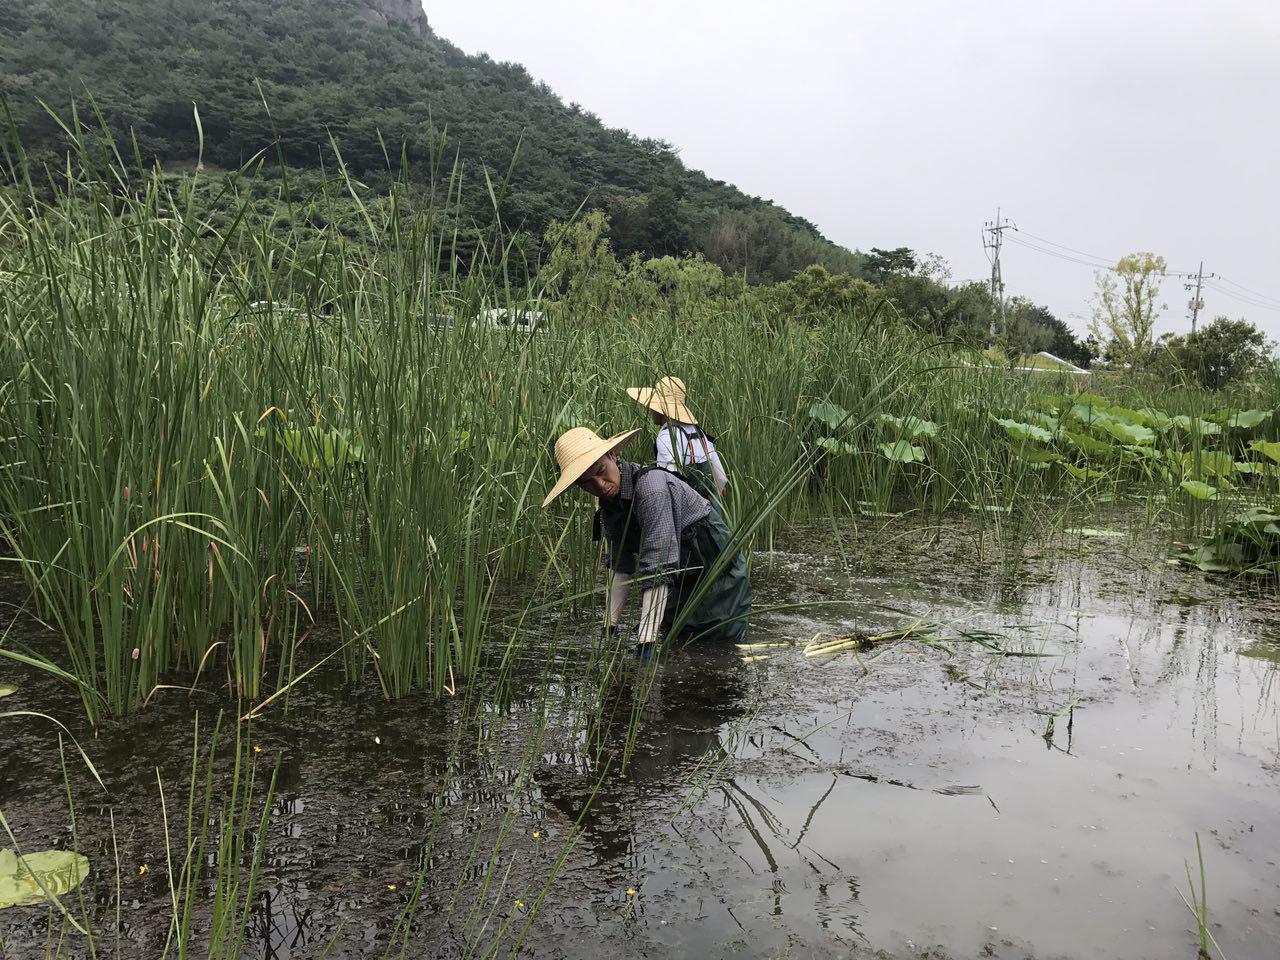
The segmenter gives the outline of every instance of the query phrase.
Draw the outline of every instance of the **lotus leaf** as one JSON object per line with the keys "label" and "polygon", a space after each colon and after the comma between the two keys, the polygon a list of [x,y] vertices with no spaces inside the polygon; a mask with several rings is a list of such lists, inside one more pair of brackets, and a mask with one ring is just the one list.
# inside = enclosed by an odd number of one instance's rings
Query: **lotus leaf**
{"label": "lotus leaf", "polygon": [[1212,500],[1217,498],[1219,493],[1218,488],[1204,482],[1193,480],[1185,480],[1179,485],[1183,490],[1195,498],[1201,500]]}
{"label": "lotus leaf", "polygon": [[1253,506],[1239,513],[1226,522],[1218,534],[1195,549],[1181,555],[1180,560],[1209,572],[1233,572],[1260,576],[1280,574],[1280,514],[1263,507]]}
{"label": "lotus leaf", "polygon": [[1261,454],[1280,464],[1280,442],[1256,440],[1250,445],[1250,449]]}
{"label": "lotus leaf", "polygon": [[922,436],[933,438],[937,436],[939,429],[937,424],[931,421],[911,416],[902,418],[886,413],[878,416],[880,422],[893,425],[897,430],[900,437],[908,439],[915,439]]}
{"label": "lotus leaf", "polygon": [[1071,476],[1075,479],[1080,480],[1103,479],[1107,474],[1103,471],[1087,467],[1083,467],[1063,461],[1060,465]]}
{"label": "lotus leaf", "polygon": [[924,449],[905,440],[899,440],[892,443],[883,443],[879,445],[879,450],[891,461],[903,463],[924,462],[926,458]]}
{"label": "lotus leaf", "polygon": [[807,412],[810,417],[828,425],[833,428],[846,424],[850,417],[850,413],[842,408],[827,401],[820,401],[812,403]]}
{"label": "lotus leaf", "polygon": [[1263,463],[1254,461],[1235,461],[1234,468],[1237,473],[1248,475],[1267,476],[1280,476],[1280,469],[1274,464]]}
{"label": "lotus leaf", "polygon": [[834,455],[846,455],[858,452],[858,448],[847,442],[841,441],[831,437],[823,437],[816,441],[817,445]]}
{"label": "lotus leaf", "polygon": [[1275,410],[1265,410],[1251,409],[1229,415],[1225,421],[1227,427],[1242,429],[1251,429],[1259,425],[1273,414]]}
{"label": "lotus leaf", "polygon": [[1051,432],[1056,434],[1060,428],[1060,422],[1056,417],[1046,413],[1036,412],[1027,412],[1026,416],[1028,420],[1034,421]]}
{"label": "lotus leaf", "polygon": [[1182,556],[1185,561],[1206,572],[1238,572],[1250,565],[1245,547],[1239,543],[1229,542],[1209,542]]}
{"label": "lotus leaf", "polygon": [[1235,473],[1235,460],[1229,455],[1219,451],[1209,451],[1201,450],[1198,455],[1192,452],[1181,452],[1180,458],[1185,474],[1197,478],[1208,476],[1220,478],[1227,478]]}
{"label": "lotus leaf", "polygon": [[1119,450],[1122,458],[1131,462],[1142,460],[1146,460],[1159,459],[1159,453],[1150,447],[1131,445],[1126,445]]}
{"label": "lotus leaf", "polygon": [[1085,424],[1091,424],[1096,420],[1108,417],[1105,411],[1091,403],[1084,403],[1078,402],[1070,409],[1070,416],[1075,419],[1080,421]]}
{"label": "lotus leaf", "polygon": [[1111,406],[1108,400],[1100,395],[1085,392],[1078,395],[1074,401],[1078,404],[1090,405],[1104,411],[1110,410]]}
{"label": "lotus leaf", "polygon": [[1011,438],[1023,442],[1034,440],[1044,442],[1051,442],[1054,435],[1042,427],[1018,421],[996,418],[996,422],[1000,425]]}
{"label": "lotus leaf", "polygon": [[0,850],[0,909],[12,906],[38,904],[46,901],[45,889],[54,896],[61,896],[73,890],[81,884],[89,872],[89,860],[83,855],[70,851],[52,850],[26,854],[20,858],[13,850]]}
{"label": "lotus leaf", "polygon": [[1060,455],[1052,451],[1032,448],[1015,450],[1014,455],[1027,463],[1032,469],[1039,470],[1048,469],[1050,465],[1061,461]]}
{"label": "lotus leaf", "polygon": [[1122,443],[1139,445],[1156,442],[1156,432],[1149,427],[1145,427],[1135,423],[1127,423],[1122,420],[1112,420],[1108,419],[1101,422],[1098,426]]}
{"label": "lotus leaf", "polygon": [[1173,422],[1179,429],[1203,436],[1214,435],[1222,433],[1222,427],[1218,424],[1198,418],[1193,418],[1183,415],[1173,417]]}
{"label": "lotus leaf", "polygon": [[1271,534],[1280,533],[1280,516],[1262,507],[1249,507],[1229,520],[1229,526],[1246,528]]}
{"label": "lotus leaf", "polygon": [[1087,435],[1068,432],[1067,437],[1074,445],[1084,453],[1093,457],[1109,457],[1114,456],[1116,451],[1114,446]]}
{"label": "lotus leaf", "polygon": [[1151,426],[1148,412],[1141,410],[1136,410],[1118,406],[1110,406],[1107,411],[1111,418],[1136,425]]}
{"label": "lotus leaf", "polygon": [[1139,411],[1143,419],[1139,421],[1145,425],[1160,430],[1166,430],[1173,425],[1173,418],[1162,411],[1152,408],[1144,408]]}
{"label": "lotus leaf", "polygon": [[[327,429],[313,426],[305,429],[285,429],[280,432],[281,442],[290,455],[306,468],[314,469],[323,466],[329,469],[334,469],[364,462],[362,446],[352,442],[351,430]],[[263,435],[264,431],[259,430],[259,435]]]}

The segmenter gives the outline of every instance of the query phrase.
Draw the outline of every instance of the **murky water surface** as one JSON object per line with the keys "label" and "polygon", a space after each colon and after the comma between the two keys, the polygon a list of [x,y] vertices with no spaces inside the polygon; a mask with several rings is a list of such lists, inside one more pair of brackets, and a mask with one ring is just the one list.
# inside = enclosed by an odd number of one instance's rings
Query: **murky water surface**
{"label": "murky water surface", "polygon": [[[1185,863],[1197,874],[1195,833],[1203,840],[1212,933],[1229,958],[1274,957],[1280,938],[1280,721],[1275,696],[1280,657],[1280,609],[1272,596],[1167,565],[1168,543],[1146,533],[1103,539],[1057,534],[1049,542],[998,541],[957,520],[940,527],[893,526],[846,539],[801,535],[754,558],[758,604],[782,607],[754,618],[751,641],[807,640],[819,631],[892,628],[925,616],[953,635],[982,628],[1001,635],[1005,656],[959,637],[945,649],[908,640],[818,663],[795,648],[762,648],[748,664],[736,651],[701,648],[667,655],[649,678],[632,664],[606,678],[580,643],[545,653],[534,640],[510,670],[503,695],[476,711],[459,699],[383,701],[375,687],[311,686],[253,726],[264,780],[276,755],[281,763],[245,956],[291,957],[379,955],[404,935],[398,924],[424,863],[424,899],[408,935],[408,956],[472,956],[522,937],[527,956],[846,956],[1192,958],[1196,942]],[[72,765],[80,845],[95,862],[89,909],[107,912],[117,849],[123,883],[122,955],[150,955],[164,945],[169,897],[157,775],[164,784],[173,831],[183,830],[194,715],[212,719],[220,703],[172,694],[133,719],[82,741],[107,781],[104,793]],[[37,720],[1,719],[0,807],[27,848],[72,843],[53,727]],[[45,913],[25,907],[0,914],[5,957],[43,956]],[[77,705],[43,680],[23,676],[23,690],[3,707],[47,710],[71,722]],[[616,773],[631,709],[643,715],[626,774]],[[598,701],[615,717],[611,726],[583,722]],[[69,939],[66,954],[84,954],[82,940]]]}

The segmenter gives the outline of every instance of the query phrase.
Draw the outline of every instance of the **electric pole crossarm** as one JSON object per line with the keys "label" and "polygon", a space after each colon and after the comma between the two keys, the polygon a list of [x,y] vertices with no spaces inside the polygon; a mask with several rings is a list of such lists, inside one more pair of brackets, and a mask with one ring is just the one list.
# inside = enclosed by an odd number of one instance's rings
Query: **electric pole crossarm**
{"label": "electric pole crossarm", "polygon": [[1184,289],[1190,292],[1194,289],[1193,295],[1187,304],[1190,312],[1191,328],[1191,334],[1196,334],[1199,311],[1205,306],[1201,296],[1203,280],[1211,279],[1215,276],[1213,273],[1205,274],[1203,268],[1203,261],[1201,261],[1195,276],[1194,286],[1190,280],[1184,283]]}
{"label": "electric pole crossarm", "polygon": [[[992,251],[990,258],[992,267],[990,283],[990,291],[992,299],[996,306],[1001,332],[1006,332],[1004,309],[1004,285],[1001,270],[1000,257],[1004,230],[1018,228],[1006,218],[1002,218],[998,207],[996,220],[985,222],[983,228],[983,241],[984,249]],[[994,316],[988,333],[993,343],[996,333],[996,319]]]}

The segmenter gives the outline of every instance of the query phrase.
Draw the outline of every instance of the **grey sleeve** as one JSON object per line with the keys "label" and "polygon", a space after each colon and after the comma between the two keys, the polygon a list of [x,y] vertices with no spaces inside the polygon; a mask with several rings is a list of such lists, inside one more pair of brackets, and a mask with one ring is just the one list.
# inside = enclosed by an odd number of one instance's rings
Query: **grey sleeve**
{"label": "grey sleeve", "polygon": [[667,482],[661,473],[655,471],[644,476],[636,487],[634,497],[634,508],[642,533],[642,537],[635,575],[641,578],[662,574],[660,578],[646,581],[642,586],[644,590],[659,584],[669,584],[674,580],[670,573],[680,567],[680,540],[673,502]]}

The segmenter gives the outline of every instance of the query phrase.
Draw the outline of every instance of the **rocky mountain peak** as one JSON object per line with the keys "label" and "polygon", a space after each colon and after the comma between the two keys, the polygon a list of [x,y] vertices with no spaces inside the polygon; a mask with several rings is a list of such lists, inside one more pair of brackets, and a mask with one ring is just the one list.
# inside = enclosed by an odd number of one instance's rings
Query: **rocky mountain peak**
{"label": "rocky mountain peak", "polygon": [[386,24],[395,22],[405,24],[417,35],[427,35],[430,31],[428,21],[421,0],[361,0],[364,8],[363,15],[365,19]]}

